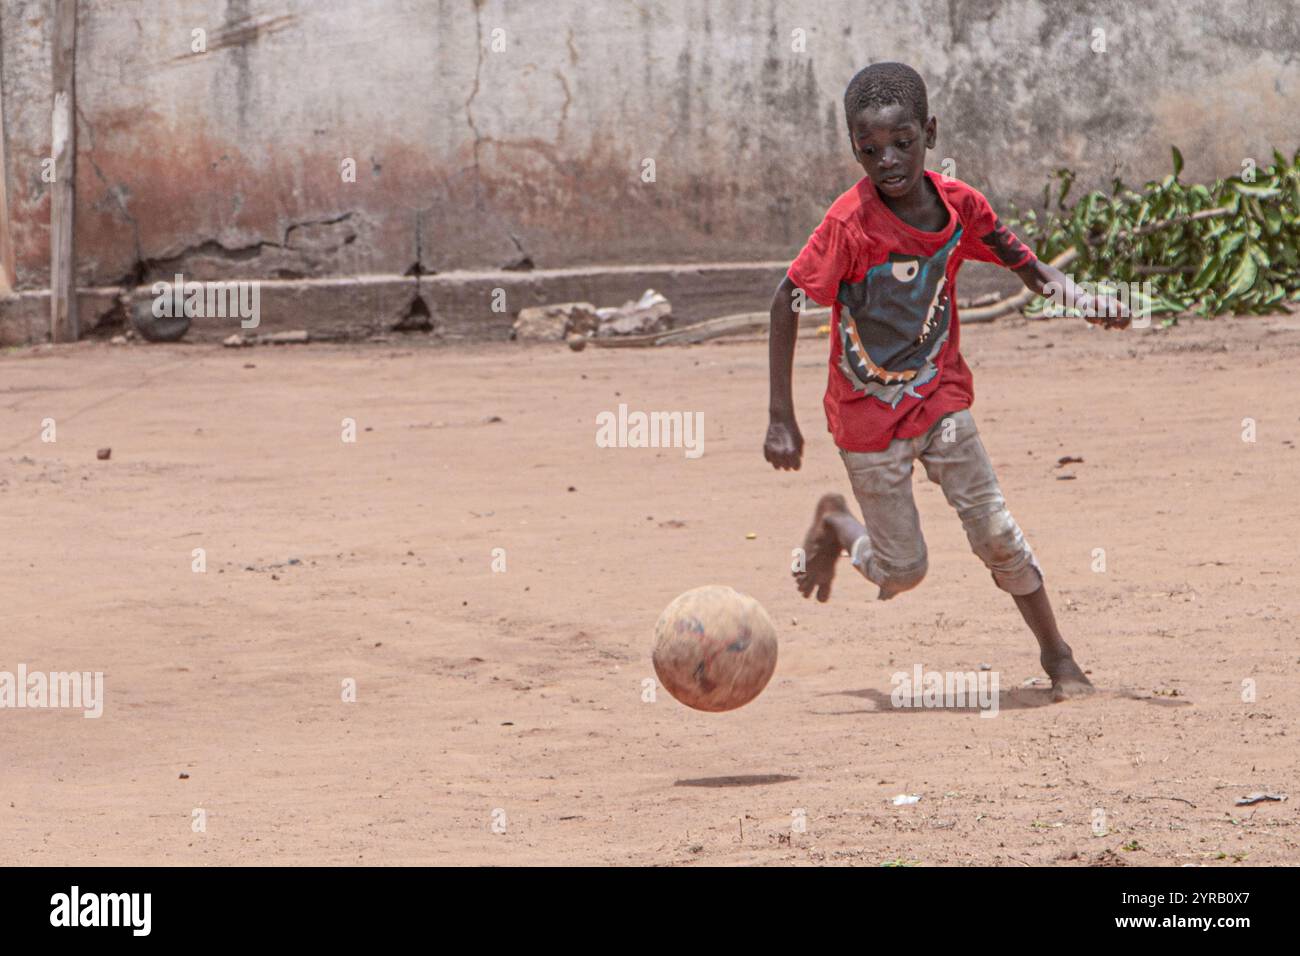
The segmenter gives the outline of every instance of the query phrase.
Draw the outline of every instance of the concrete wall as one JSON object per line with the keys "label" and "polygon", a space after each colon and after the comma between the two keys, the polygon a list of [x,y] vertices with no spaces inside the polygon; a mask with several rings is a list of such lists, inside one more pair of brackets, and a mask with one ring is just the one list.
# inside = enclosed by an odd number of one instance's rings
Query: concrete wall
{"label": "concrete wall", "polygon": [[[903,2],[683,0],[592,3],[587,0],[81,0],[78,55],[78,280],[85,287],[145,281],[182,271],[194,278],[284,278],[616,263],[789,259],[832,199],[860,175],[849,154],[839,98],[854,69],[879,58],[909,61],[926,76],[941,135],[930,165],[946,159],[999,204],[1034,201],[1052,169],[1072,165],[1090,186],[1116,174],[1139,182],[1168,172],[1171,142],[1187,156],[1186,178],[1211,178],[1300,145],[1300,17],[1292,0],[909,0]],[[0,17],[0,53],[10,210],[20,289],[48,283],[49,197],[40,162],[49,152],[50,0],[5,0]],[[207,53],[191,53],[194,29],[206,30]],[[356,182],[343,182],[340,163],[356,162]],[[1096,29],[1105,30],[1106,53],[1091,50]],[[641,180],[645,159],[654,159],[656,182]]]}

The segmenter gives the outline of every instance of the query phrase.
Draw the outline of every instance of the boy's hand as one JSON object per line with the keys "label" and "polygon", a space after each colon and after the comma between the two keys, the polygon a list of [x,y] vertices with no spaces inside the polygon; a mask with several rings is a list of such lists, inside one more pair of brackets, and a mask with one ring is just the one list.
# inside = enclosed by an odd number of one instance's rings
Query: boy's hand
{"label": "boy's hand", "polygon": [[764,457],[778,470],[796,470],[800,469],[804,440],[793,417],[772,417],[767,432],[764,447]]}
{"label": "boy's hand", "polygon": [[1108,295],[1101,296],[1088,296],[1090,301],[1082,304],[1086,321],[1094,325],[1100,325],[1107,329],[1120,329],[1128,327],[1131,322],[1131,315],[1126,305],[1120,300]]}

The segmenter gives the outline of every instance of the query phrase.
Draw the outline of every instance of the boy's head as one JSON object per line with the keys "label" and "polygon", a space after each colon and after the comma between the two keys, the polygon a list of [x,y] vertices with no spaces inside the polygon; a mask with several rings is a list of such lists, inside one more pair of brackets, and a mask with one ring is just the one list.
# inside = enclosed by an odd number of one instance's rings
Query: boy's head
{"label": "boy's head", "polygon": [[936,119],[929,115],[925,83],[917,72],[905,64],[885,62],[870,65],[857,73],[847,87],[844,100],[846,118],[854,157],[880,191],[891,197],[902,196],[917,187],[924,173],[924,152],[935,145]]}

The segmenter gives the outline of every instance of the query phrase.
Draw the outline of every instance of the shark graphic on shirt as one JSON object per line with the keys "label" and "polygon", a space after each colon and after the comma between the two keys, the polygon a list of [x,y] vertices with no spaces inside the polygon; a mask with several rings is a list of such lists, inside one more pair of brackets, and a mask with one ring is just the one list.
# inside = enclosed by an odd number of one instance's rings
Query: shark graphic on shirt
{"label": "shark graphic on shirt", "polygon": [[938,373],[934,361],[948,339],[951,305],[946,274],[950,256],[962,237],[962,230],[959,224],[950,240],[931,257],[891,253],[887,261],[869,269],[863,279],[855,283],[841,282],[837,297],[842,306],[840,321],[841,368],[855,391],[870,395],[896,409],[904,396],[923,397],[915,389],[933,380]]}

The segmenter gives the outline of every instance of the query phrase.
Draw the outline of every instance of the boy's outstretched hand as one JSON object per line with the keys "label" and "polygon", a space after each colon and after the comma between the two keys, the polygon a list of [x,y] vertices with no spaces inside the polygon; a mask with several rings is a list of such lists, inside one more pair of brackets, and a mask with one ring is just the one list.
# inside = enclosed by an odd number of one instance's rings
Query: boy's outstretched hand
{"label": "boy's outstretched hand", "polygon": [[804,441],[800,431],[793,417],[785,418],[772,417],[769,424],[764,445],[764,457],[778,470],[798,470],[800,466]]}
{"label": "boy's outstretched hand", "polygon": [[1112,296],[1091,296],[1090,308],[1085,307],[1084,315],[1087,322],[1094,325],[1100,325],[1107,329],[1120,329],[1128,327],[1132,318],[1129,310],[1123,301]]}

